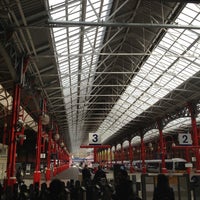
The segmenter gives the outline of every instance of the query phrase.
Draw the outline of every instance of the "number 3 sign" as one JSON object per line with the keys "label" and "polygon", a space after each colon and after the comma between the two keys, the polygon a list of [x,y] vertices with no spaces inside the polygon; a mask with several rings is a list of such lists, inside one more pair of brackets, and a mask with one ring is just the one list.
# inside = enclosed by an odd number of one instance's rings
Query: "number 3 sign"
{"label": "number 3 sign", "polygon": [[178,134],[178,138],[180,146],[181,145],[192,145],[192,143],[191,134]]}
{"label": "number 3 sign", "polygon": [[100,145],[101,144],[101,140],[99,135],[96,133],[89,133],[89,144],[93,145],[96,144]]}

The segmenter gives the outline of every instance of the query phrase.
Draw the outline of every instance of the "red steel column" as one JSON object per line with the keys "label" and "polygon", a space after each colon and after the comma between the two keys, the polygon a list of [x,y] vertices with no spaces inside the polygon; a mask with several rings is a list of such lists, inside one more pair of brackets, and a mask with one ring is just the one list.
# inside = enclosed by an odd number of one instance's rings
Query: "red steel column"
{"label": "red steel column", "polygon": [[38,130],[37,137],[36,152],[36,164],[34,174],[34,178],[33,182],[35,183],[39,183],[41,178],[40,166],[40,162],[41,146],[41,141],[42,127],[42,123],[41,116],[39,116],[38,123]]}
{"label": "red steel column", "polygon": [[13,186],[16,181],[15,172],[16,151],[16,126],[18,118],[18,115],[20,107],[20,95],[21,89],[19,84],[16,84],[15,87],[13,98],[12,112],[11,127],[9,138],[8,156],[7,161],[7,185],[9,186]]}
{"label": "red steel column", "polygon": [[52,134],[52,130],[49,131],[48,142],[48,147],[47,160],[47,164],[46,175],[46,179],[48,182],[51,178],[50,161],[51,163],[51,146]]}
{"label": "red steel column", "polygon": [[115,145],[114,155],[115,165],[117,162],[117,149]]}
{"label": "red steel column", "polygon": [[[193,108],[192,109],[192,105],[189,105],[189,110],[191,114],[191,119],[193,134],[193,146],[199,146],[199,142],[197,141],[199,141],[198,136],[197,125],[195,116],[195,112]],[[200,173],[200,148],[195,148],[194,152],[195,150],[196,164],[196,172],[199,173]]]}
{"label": "red steel column", "polygon": [[96,161],[98,164],[99,160],[99,152],[98,150],[96,154],[97,158],[96,156]]}
{"label": "red steel column", "polygon": [[97,148],[95,148],[93,149],[94,153],[94,163],[97,163]]}
{"label": "red steel column", "polygon": [[167,173],[167,171],[165,161],[166,154],[165,147],[166,145],[164,143],[163,133],[162,130],[160,122],[161,123],[160,121],[158,122],[157,123],[159,131],[160,146],[161,160],[161,173]]}
{"label": "red steel column", "polygon": [[7,162],[7,180],[6,184],[9,186],[13,186],[16,181],[15,173],[16,157],[16,127],[18,119],[20,108],[20,103],[21,89],[21,85],[23,81],[23,77],[26,72],[28,64],[29,59],[27,56],[26,58],[22,58],[22,63],[20,71],[20,74],[17,74],[19,79],[15,86],[14,91],[12,108],[12,112],[11,127],[9,137],[8,153]]}
{"label": "red steel column", "polygon": [[121,159],[121,162],[123,165],[124,161],[124,151],[123,144],[121,144],[121,157],[120,155]]}
{"label": "red steel column", "polygon": [[146,165],[145,161],[146,157],[145,152],[145,146],[143,138],[143,136],[141,136],[141,153],[142,167],[142,173],[146,173]]}
{"label": "red steel column", "polygon": [[56,165],[57,155],[57,145],[56,141],[53,141],[53,146],[54,160],[53,172],[53,176],[55,176],[57,173],[57,165],[56,167],[57,163]]}
{"label": "red steel column", "polygon": [[121,152],[118,146],[117,155],[117,160],[119,164],[121,160]]}
{"label": "red steel column", "polygon": [[108,157],[109,152],[108,154],[108,149],[105,149],[106,153],[106,165],[108,168],[108,159],[109,155]]}
{"label": "red steel column", "polygon": [[[189,148],[187,148],[185,149],[186,155],[186,160],[189,164],[190,161],[189,154]],[[187,173],[190,174],[191,170],[191,168],[189,167],[187,167]]]}
{"label": "red steel column", "polygon": [[113,154],[112,150],[112,146],[110,149],[110,166],[109,166],[111,169],[112,165],[112,152]]}
{"label": "red steel column", "polygon": [[129,153],[130,167],[130,173],[133,173],[134,172],[133,163],[133,148],[131,144],[131,141],[129,141]]}

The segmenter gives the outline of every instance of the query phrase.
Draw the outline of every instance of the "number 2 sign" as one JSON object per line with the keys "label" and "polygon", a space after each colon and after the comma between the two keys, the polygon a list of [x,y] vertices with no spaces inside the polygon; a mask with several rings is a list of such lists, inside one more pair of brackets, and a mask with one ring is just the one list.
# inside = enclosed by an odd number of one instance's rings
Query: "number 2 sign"
{"label": "number 2 sign", "polygon": [[185,133],[187,134],[178,134],[178,138],[180,146],[181,145],[192,145],[192,143],[191,134],[189,134]]}
{"label": "number 2 sign", "polygon": [[96,133],[89,133],[89,144],[94,145],[95,144],[99,144],[97,145],[101,144],[101,140],[100,135],[99,135]]}

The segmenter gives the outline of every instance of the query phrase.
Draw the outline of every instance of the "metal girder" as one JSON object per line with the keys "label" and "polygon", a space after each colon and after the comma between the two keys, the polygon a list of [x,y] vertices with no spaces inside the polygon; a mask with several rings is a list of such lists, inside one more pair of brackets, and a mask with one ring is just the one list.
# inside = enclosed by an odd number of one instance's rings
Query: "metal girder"
{"label": "metal girder", "polygon": [[[161,24],[143,23],[131,23],[127,22],[123,23],[117,22],[95,22],[77,21],[64,21],[52,20],[48,20],[48,23],[51,27],[55,28],[64,27],[74,26],[73,27],[79,26],[78,27],[82,26],[86,27],[87,26],[93,26],[98,27],[96,26],[107,27],[132,27],[151,28],[162,28],[169,29],[167,28],[176,29],[200,29],[200,26],[198,25],[187,25],[169,24]],[[22,28],[26,28],[28,27],[24,27]]]}

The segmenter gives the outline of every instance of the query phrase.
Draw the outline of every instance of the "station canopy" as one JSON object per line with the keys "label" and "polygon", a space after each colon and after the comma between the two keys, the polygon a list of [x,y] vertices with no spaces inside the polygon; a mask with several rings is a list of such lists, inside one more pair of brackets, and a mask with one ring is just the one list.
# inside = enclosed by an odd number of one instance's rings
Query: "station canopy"
{"label": "station canopy", "polygon": [[[135,1],[127,0],[69,0],[27,1],[29,0],[13,1],[12,5],[3,0],[0,4],[1,10],[8,11],[10,17],[0,16],[2,33],[10,27],[14,30],[14,35],[11,39],[18,53],[26,53],[30,59],[30,63],[26,73],[34,78],[34,89],[41,92],[42,96],[47,100],[48,113],[58,125],[59,131],[69,151],[75,154],[80,151],[80,146],[88,144],[88,133],[97,133],[101,138],[102,144],[114,145],[120,143],[125,139],[139,135],[141,129],[186,106],[187,102],[194,102],[198,104],[200,97],[200,55],[200,4],[194,1],[181,1],[139,0]],[[166,128],[166,134],[176,134],[180,132],[188,131],[191,127],[190,117],[177,119]],[[11,94],[11,86],[1,76],[0,83]],[[147,136],[151,138],[158,133],[153,131]],[[6,71],[6,65],[1,62]],[[4,47],[1,43],[0,50]],[[10,79],[15,79],[11,74]],[[4,57],[1,50],[1,57]],[[200,120],[197,115],[197,122]]]}

